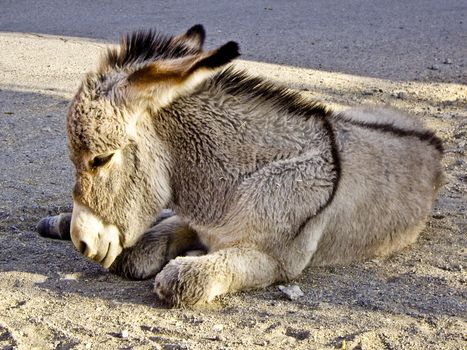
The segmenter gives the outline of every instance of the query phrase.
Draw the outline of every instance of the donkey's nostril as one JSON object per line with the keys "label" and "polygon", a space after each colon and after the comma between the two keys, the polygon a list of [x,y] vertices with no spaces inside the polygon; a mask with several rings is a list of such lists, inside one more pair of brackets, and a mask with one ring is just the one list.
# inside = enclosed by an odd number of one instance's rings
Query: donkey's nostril
{"label": "donkey's nostril", "polygon": [[86,251],[88,247],[86,243],[84,241],[80,240],[79,242],[78,251],[83,254],[85,254]]}

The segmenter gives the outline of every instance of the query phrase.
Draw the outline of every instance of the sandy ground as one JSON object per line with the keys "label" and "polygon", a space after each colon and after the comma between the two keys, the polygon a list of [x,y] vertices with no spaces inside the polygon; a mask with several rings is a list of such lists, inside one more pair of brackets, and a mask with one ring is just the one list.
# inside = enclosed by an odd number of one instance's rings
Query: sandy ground
{"label": "sandy ground", "polygon": [[[151,5],[145,0],[138,6],[131,2],[101,9],[83,0],[80,7],[68,1],[52,6],[47,2],[2,2],[0,24],[0,349],[394,349],[467,349],[466,267],[467,243],[466,193],[467,85],[467,6],[461,1],[394,2],[390,7],[367,1],[330,2],[318,1],[311,7],[301,0],[289,8],[283,1],[239,2],[245,6],[234,7],[223,1],[209,3],[203,0],[195,9],[180,1]],[[295,282],[306,295],[295,302],[287,300],[276,286],[224,297],[202,309],[169,310],[151,293],[152,281],[133,282],[118,278],[80,256],[69,242],[46,240],[34,233],[35,223],[46,214],[70,210],[73,173],[66,149],[65,118],[67,107],[82,74],[94,64],[104,43],[115,39],[118,33],[128,29],[158,25],[169,32],[176,32],[197,22],[206,23],[209,47],[234,38],[242,44],[245,60],[237,64],[299,91],[307,96],[324,101],[339,109],[362,103],[390,104],[413,113],[435,130],[446,144],[444,163],[450,183],[442,190],[426,229],[416,244],[385,261],[376,260],[344,267],[309,269]]]}

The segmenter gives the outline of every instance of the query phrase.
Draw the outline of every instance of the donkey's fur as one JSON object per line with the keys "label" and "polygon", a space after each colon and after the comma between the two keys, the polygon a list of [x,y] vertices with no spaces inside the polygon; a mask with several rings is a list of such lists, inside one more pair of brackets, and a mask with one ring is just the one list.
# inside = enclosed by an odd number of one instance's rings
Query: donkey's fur
{"label": "donkey's fur", "polygon": [[[231,42],[213,51],[203,51],[204,29],[199,24],[178,37],[166,37],[150,32],[136,32],[124,38],[119,48],[110,49],[102,59],[98,71],[87,75],[72,103],[68,117],[68,134],[71,157],[76,167],[75,203],[71,231],[74,244],[87,256],[130,278],[146,278],[156,275],[155,290],[159,297],[173,305],[202,303],[228,292],[261,287],[295,278],[308,265],[338,264],[390,254],[414,242],[423,227],[443,178],[441,165],[442,147],[440,140],[418,121],[395,110],[376,108],[353,109],[339,114],[314,101],[304,99],[298,94],[225,65],[239,55],[237,45]],[[152,220],[166,206],[178,214],[148,229]],[[200,256],[180,256],[193,249],[205,249],[208,254]]]}

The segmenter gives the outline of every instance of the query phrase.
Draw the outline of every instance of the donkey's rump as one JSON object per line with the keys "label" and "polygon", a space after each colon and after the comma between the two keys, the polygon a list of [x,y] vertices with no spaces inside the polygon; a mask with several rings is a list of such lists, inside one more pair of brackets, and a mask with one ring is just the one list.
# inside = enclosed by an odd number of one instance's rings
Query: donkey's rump
{"label": "donkey's rump", "polygon": [[359,109],[337,116],[335,126],[341,164],[341,176],[335,199],[331,205],[323,214],[327,216],[328,224],[312,260],[313,265],[340,263],[387,255],[415,241],[431,209],[435,196],[443,177],[443,173],[440,161],[441,156],[439,139],[430,131],[424,128],[421,123],[409,117],[387,109]]}

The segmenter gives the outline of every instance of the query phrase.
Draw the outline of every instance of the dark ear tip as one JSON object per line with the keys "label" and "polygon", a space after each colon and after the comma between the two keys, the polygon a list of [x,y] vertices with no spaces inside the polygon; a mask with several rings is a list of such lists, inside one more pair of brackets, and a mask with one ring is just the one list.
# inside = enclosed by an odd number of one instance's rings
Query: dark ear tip
{"label": "dark ear tip", "polygon": [[239,52],[239,47],[236,42],[230,41],[217,49],[211,52],[208,56],[201,60],[196,63],[192,68],[192,70],[199,68],[199,67],[214,68],[220,67],[230,62],[241,54]]}
{"label": "dark ear tip", "polygon": [[203,25],[199,24],[196,24],[187,30],[186,35],[190,37],[190,36],[197,35],[201,37],[203,40],[205,37],[206,33]]}
{"label": "dark ear tip", "polygon": [[220,48],[219,51],[221,51],[223,55],[225,55],[233,59],[239,56],[240,56],[239,47],[238,43],[233,41],[229,41]]}

